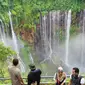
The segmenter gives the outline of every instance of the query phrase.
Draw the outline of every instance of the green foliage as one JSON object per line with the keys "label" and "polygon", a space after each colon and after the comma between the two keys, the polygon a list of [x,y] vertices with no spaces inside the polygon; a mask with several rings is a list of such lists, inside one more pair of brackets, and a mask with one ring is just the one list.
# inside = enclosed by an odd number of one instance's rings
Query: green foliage
{"label": "green foliage", "polygon": [[[28,24],[28,28],[31,27],[29,28],[33,27],[36,23],[40,23],[39,22],[40,11],[45,14],[45,12],[47,12],[53,10],[67,10],[72,9],[70,10],[77,12],[75,11],[79,11],[85,8],[85,0],[0,0],[0,18],[2,19],[7,23],[9,22],[8,15],[8,11],[11,10],[13,17],[13,21],[19,24],[17,26],[21,25],[23,20],[23,23]],[[16,20],[17,18],[17,22]]]}
{"label": "green foliage", "polygon": [[70,30],[70,35],[74,35],[78,33],[79,27],[75,26],[72,26]]}
{"label": "green foliage", "polygon": [[0,77],[5,77],[3,76],[8,75],[6,71],[7,71],[7,69],[6,65],[7,67],[6,62],[7,56],[11,56],[16,54],[15,51],[11,50],[11,48],[9,47],[4,46],[4,44],[0,42]]}
{"label": "green foliage", "polygon": [[11,56],[15,54],[16,54],[12,49],[11,51],[10,47],[5,47],[3,43],[0,43],[0,61],[5,61],[7,57],[7,56]]}
{"label": "green foliage", "polygon": [[56,32],[58,37],[62,43],[65,39],[65,31],[64,30],[60,28],[59,31]]}

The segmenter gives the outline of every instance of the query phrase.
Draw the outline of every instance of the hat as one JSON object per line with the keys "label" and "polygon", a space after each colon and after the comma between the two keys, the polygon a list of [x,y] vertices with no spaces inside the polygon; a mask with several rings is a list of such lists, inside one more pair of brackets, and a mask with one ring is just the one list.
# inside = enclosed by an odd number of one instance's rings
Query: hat
{"label": "hat", "polygon": [[30,64],[29,66],[31,70],[37,69],[36,68],[34,64]]}
{"label": "hat", "polygon": [[62,67],[58,67],[59,72],[60,71],[63,71],[63,68]]}

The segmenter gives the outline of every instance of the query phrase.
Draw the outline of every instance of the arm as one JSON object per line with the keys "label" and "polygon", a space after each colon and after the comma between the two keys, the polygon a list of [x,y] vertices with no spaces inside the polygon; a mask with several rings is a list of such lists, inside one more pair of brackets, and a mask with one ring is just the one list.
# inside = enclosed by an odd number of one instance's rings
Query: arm
{"label": "arm", "polygon": [[85,85],[85,79],[83,78],[81,78],[80,84],[83,85]]}
{"label": "arm", "polygon": [[67,74],[63,73],[64,77],[63,81],[61,85],[65,85],[64,84],[66,81],[66,75]]}
{"label": "arm", "polygon": [[18,68],[16,72],[16,77],[20,83],[22,85],[24,85],[24,83],[20,73],[20,70]]}
{"label": "arm", "polygon": [[27,77],[27,85],[31,85],[32,81],[31,79],[30,72]]}
{"label": "arm", "polygon": [[55,82],[56,80],[56,74],[55,72],[53,79]]}
{"label": "arm", "polygon": [[22,79],[21,75],[17,75],[19,76],[16,76],[21,85],[24,85],[23,79]]}

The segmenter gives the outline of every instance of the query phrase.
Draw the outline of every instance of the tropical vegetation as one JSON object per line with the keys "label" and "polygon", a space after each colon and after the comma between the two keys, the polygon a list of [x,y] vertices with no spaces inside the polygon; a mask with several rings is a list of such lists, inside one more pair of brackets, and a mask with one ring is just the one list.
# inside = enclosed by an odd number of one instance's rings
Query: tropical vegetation
{"label": "tropical vegetation", "polygon": [[[80,11],[85,9],[85,0],[0,0],[0,20],[1,18],[4,23],[6,27],[9,27],[9,24],[10,20],[9,22],[8,12],[10,11],[12,15],[13,24],[15,32],[18,34],[20,34],[16,32],[19,30],[25,29],[24,30],[35,28],[33,29],[35,30],[36,28],[36,24],[39,24],[39,20],[40,14],[41,12],[43,16],[44,15],[48,13],[49,11],[56,10],[61,10],[63,11],[71,9],[72,11],[72,16],[75,18],[76,13],[79,12],[80,12]],[[4,46],[4,44],[0,43],[0,77],[4,77],[4,75],[8,75],[7,73],[5,74],[5,71],[3,61],[6,65],[6,62],[7,56],[11,56],[17,53],[15,53],[15,52],[8,47]],[[72,34],[76,33],[77,28],[76,26],[72,26],[71,33]],[[27,54],[29,49],[27,47],[26,45],[26,51],[23,49],[20,51],[24,51],[22,53],[24,52],[26,56],[26,52],[27,50]],[[63,38],[62,35],[62,30],[60,30],[60,39]],[[27,60],[26,58],[25,60]]]}

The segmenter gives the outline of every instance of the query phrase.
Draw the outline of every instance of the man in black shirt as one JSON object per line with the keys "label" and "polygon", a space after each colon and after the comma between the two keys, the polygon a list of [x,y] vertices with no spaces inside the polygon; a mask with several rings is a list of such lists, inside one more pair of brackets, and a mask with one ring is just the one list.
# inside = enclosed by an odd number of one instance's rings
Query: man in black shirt
{"label": "man in black shirt", "polygon": [[35,65],[31,64],[32,65],[29,65],[31,71],[29,73],[27,78],[28,80],[28,85],[29,85],[37,83],[37,85],[40,85],[41,74],[41,70],[40,69],[36,69]]}

